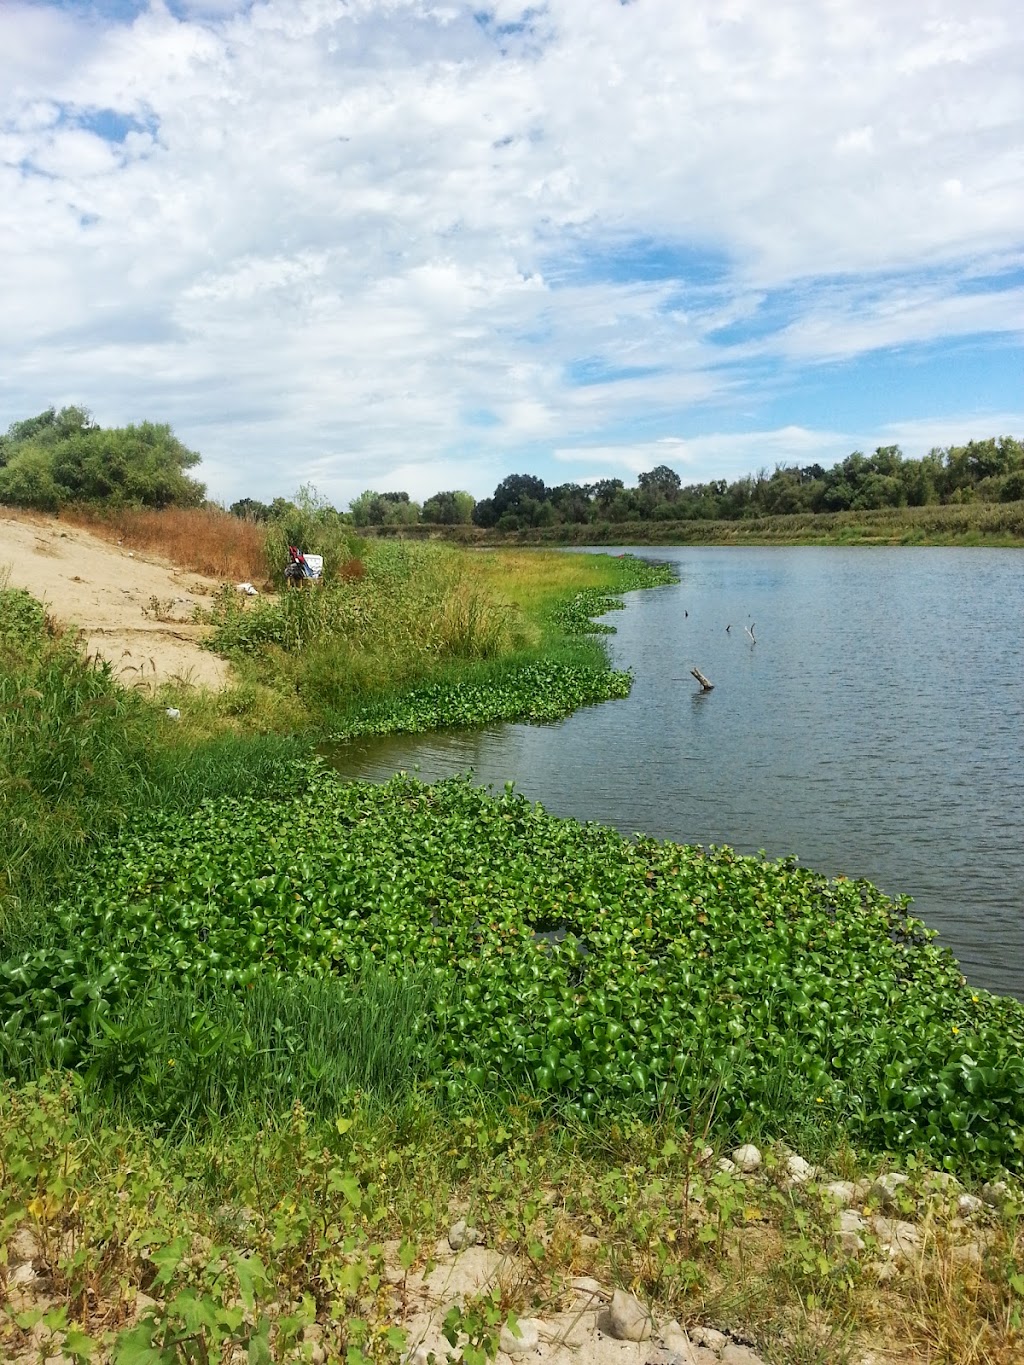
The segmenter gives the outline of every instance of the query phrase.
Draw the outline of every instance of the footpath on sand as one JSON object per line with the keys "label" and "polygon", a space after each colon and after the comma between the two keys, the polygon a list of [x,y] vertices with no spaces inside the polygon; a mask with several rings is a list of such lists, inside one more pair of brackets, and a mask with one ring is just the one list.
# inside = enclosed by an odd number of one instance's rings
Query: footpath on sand
{"label": "footpath on sand", "polygon": [[176,678],[209,689],[224,686],[230,677],[230,665],[200,646],[206,628],[192,623],[194,608],[220,585],[214,580],[176,567],[157,557],[126,549],[56,519],[17,513],[0,507],[0,582],[5,578],[11,587],[24,588],[42,601],[55,620],[81,630],[87,652],[107,660],[122,684],[152,687]]}

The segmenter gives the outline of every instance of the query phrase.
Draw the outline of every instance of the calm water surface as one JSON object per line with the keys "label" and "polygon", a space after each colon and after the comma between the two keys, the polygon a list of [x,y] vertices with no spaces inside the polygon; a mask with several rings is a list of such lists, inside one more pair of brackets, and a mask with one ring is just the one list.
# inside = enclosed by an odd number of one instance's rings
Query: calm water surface
{"label": "calm water surface", "polygon": [[[509,781],[556,813],[684,842],[727,843],[742,851],[792,855],[823,872],[868,878],[892,894],[911,895],[915,912],[940,932],[974,985],[1024,996],[1024,551],[983,549],[661,548],[634,551],[676,565],[680,584],[629,595],[627,608],[606,618],[618,631],[608,640],[615,665],[635,670],[631,697],[577,713],[561,723],[353,743],[332,756],[345,776],[380,780],[403,768],[429,780],[472,769],[477,781],[499,787]],[[702,696],[688,673],[694,664],[716,684],[714,692]]]}

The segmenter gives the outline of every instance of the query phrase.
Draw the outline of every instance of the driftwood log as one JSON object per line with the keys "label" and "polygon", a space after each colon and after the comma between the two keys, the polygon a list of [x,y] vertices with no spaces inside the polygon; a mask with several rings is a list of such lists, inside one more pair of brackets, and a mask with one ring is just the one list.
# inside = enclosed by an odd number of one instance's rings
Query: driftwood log
{"label": "driftwood log", "polygon": [[700,671],[697,667],[691,668],[691,674],[699,683],[703,692],[708,692],[713,690],[714,686]]}

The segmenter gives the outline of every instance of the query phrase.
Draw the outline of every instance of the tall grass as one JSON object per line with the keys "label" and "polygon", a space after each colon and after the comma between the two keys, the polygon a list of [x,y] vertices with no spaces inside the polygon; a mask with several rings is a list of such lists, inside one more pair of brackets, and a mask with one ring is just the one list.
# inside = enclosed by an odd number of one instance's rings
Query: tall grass
{"label": "tall grass", "polygon": [[499,658],[536,645],[541,635],[514,603],[499,599],[492,584],[465,555],[445,547],[384,542],[367,553],[364,576],[243,604],[231,591],[221,594],[209,616],[215,628],[210,644],[221,652],[250,661],[250,671],[261,681],[298,695],[316,714],[339,709],[355,698],[394,689],[431,675],[454,662],[472,663]]}
{"label": "tall grass", "polygon": [[425,973],[396,978],[368,962],[357,979],[260,977],[245,991],[220,985],[158,982],[141,998],[126,1000],[116,1019],[99,1019],[91,1050],[88,1084],[101,1104],[145,1124],[169,1131],[192,1129],[214,1118],[259,1122],[288,1111],[295,1104],[330,1121],[350,1108],[356,1094],[386,1105],[402,1098],[435,1066],[430,1025],[434,988]]}
{"label": "tall grass", "polygon": [[130,808],[145,765],[145,732],[151,722],[143,699],[137,693],[115,687],[109,665],[82,657],[73,638],[57,629],[37,602],[23,591],[0,589],[0,917],[0,944],[17,929],[23,930],[26,902],[44,897],[51,886],[60,882],[97,825]]}
{"label": "tall grass", "polygon": [[141,508],[105,509],[83,506],[62,508],[61,519],[134,549],[161,555],[182,568],[209,576],[234,582],[247,581],[263,584],[269,577],[266,526],[236,517],[218,508],[169,508],[160,510]]}

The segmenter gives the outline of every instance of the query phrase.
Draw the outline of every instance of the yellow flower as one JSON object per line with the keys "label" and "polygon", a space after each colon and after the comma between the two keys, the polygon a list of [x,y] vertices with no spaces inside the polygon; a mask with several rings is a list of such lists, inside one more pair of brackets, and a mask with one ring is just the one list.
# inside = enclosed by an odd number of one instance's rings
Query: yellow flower
{"label": "yellow flower", "polygon": [[168,1063],[167,1063],[169,1067],[174,1067],[175,1063],[174,1059],[168,1059]]}
{"label": "yellow flower", "polygon": [[957,1026],[952,1026],[952,1032],[954,1035],[958,1034],[960,1030]]}
{"label": "yellow flower", "polygon": [[822,1097],[816,1097],[816,1103],[821,1104],[824,1102]]}

